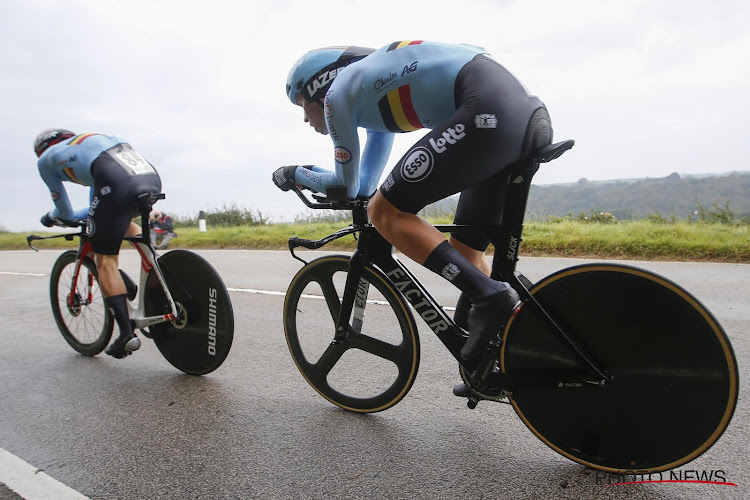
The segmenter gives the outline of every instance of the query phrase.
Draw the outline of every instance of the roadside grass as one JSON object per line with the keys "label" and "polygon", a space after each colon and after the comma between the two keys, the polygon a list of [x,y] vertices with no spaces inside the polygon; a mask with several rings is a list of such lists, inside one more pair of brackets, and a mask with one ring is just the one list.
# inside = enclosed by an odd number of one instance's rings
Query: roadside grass
{"label": "roadside grass", "polygon": [[645,260],[665,260],[688,261],[750,262],[750,225],[731,226],[727,225],[679,222],[668,224],[654,223],[646,220],[622,222],[615,224],[585,223],[567,220],[559,223],[532,223],[525,226],[522,253],[526,255],[547,255]]}
{"label": "roadside grass", "polygon": [[[525,226],[520,255],[648,260],[704,261],[750,263],[750,225],[734,225],[680,222],[662,223],[647,220],[619,222],[615,224],[597,223],[563,219],[550,222],[530,221]],[[288,239],[292,236],[311,239],[319,239],[346,226],[343,222],[271,224],[252,226],[210,227],[204,233],[195,228],[176,228],[179,236],[170,242],[170,248],[251,249],[286,249]],[[26,233],[0,233],[0,250],[21,249],[27,248]],[[37,241],[33,244],[40,249],[76,248],[78,240],[70,242],[58,239]],[[350,235],[329,243],[324,249],[354,250],[356,239]],[[436,224],[451,223],[448,218],[437,218],[429,220]],[[37,235],[58,234],[52,231],[41,232]]]}

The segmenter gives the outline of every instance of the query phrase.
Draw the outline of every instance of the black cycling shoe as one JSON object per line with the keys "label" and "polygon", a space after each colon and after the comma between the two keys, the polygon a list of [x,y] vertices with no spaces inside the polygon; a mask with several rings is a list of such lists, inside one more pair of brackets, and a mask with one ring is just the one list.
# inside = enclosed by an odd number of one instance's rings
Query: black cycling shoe
{"label": "black cycling shoe", "polygon": [[118,359],[121,359],[125,357],[141,347],[140,339],[137,337],[135,333],[130,333],[125,335],[121,335],[104,350],[106,354]]}
{"label": "black cycling shoe", "polygon": [[472,305],[469,297],[465,293],[461,292],[457,301],[455,308],[454,317],[454,321],[457,325],[463,329],[468,330],[468,317],[469,311]]}
{"label": "black cycling shoe", "polygon": [[473,304],[468,314],[469,337],[461,351],[461,359],[468,360],[478,355],[490,340],[500,332],[510,318],[516,314],[521,305],[520,296],[510,287],[507,291],[491,295]]}

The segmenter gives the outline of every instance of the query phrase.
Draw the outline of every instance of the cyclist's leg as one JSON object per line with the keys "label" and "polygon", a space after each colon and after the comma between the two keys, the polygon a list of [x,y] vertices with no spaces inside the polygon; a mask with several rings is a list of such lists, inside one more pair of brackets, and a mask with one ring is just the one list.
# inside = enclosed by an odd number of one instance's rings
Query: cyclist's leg
{"label": "cyclist's leg", "polygon": [[97,266],[102,291],[108,306],[120,330],[120,335],[104,352],[120,359],[140,347],[140,341],[134,333],[127,306],[127,291],[119,271],[119,250],[125,234],[132,235],[140,232],[138,226],[132,223],[133,209],[130,202],[134,180],[140,176],[132,176],[108,154],[103,153],[92,164],[92,174],[95,180],[94,195],[89,213],[92,231],[91,240],[92,248],[97,256]]}
{"label": "cyclist's leg", "polygon": [[[371,218],[375,225],[385,238],[405,254],[437,274],[442,276],[468,295],[475,307],[469,312],[470,336],[462,352],[462,356],[466,359],[473,357],[478,353],[481,345],[499,331],[503,322],[519,307],[519,296],[507,283],[493,280],[482,270],[465,257],[445,239],[444,235],[428,223],[413,214],[399,210],[382,196],[376,195],[374,199],[375,210],[371,212]],[[471,317],[472,312],[476,318]]]}
{"label": "cyclist's leg", "polygon": [[125,231],[125,236],[136,236],[141,234],[142,230],[141,226],[138,225],[131,221],[129,226],[126,232]]}
{"label": "cyclist's leg", "polygon": [[[448,240],[451,245],[480,271],[485,275],[491,276],[491,267],[486,258],[485,252],[472,248],[451,235]],[[471,302],[468,296],[462,292],[459,296],[455,306],[454,319],[457,325],[464,329],[468,329],[468,315],[471,308]]]}
{"label": "cyclist's leg", "polygon": [[[501,173],[483,182],[464,190],[460,195],[454,219],[454,224],[465,225],[477,224],[486,225],[492,225],[501,223],[505,186],[508,177]],[[457,233],[450,235],[449,242],[464,256],[486,275],[491,276],[491,267],[486,258],[486,250],[489,245],[489,240],[485,233]],[[454,316],[455,323],[463,328],[468,329],[468,317],[471,306],[471,301],[469,297],[462,293],[457,301]]]}
{"label": "cyclist's leg", "polygon": [[[99,274],[99,280],[103,295],[105,299],[115,296],[127,294],[127,290],[119,271],[119,246],[116,250],[111,248],[107,249],[102,248],[100,241],[97,241],[97,248],[100,248],[98,253],[95,248],[97,270]],[[131,222],[123,234],[126,236],[135,236],[140,234],[141,230],[139,226]],[[122,226],[121,222],[119,223],[112,223],[113,227],[118,228]],[[112,254],[102,253],[103,252],[117,251],[118,253]],[[92,238],[92,248],[94,239]],[[122,238],[120,238],[120,243],[122,242]]]}
{"label": "cyclist's leg", "polygon": [[169,241],[174,237],[174,233],[168,232],[170,231],[164,231],[164,236],[160,245],[159,245],[161,249],[166,249]]}
{"label": "cyclist's leg", "polygon": [[408,257],[420,264],[424,264],[427,258],[438,245],[445,240],[444,235],[430,224],[413,213],[399,209],[381,194],[381,190],[378,190],[369,202],[368,209],[368,214],[373,223],[383,237]]}
{"label": "cyclist's leg", "polygon": [[[462,241],[468,248],[461,248],[470,255],[468,259],[443,239],[416,222],[414,214],[427,204],[492,180],[505,168],[520,159],[529,118],[541,104],[539,100],[528,96],[520,83],[496,62],[486,58],[476,58],[463,69],[456,82],[457,89],[462,89],[459,107],[451,117],[415,144],[394,169],[370,204],[370,219],[389,241],[406,254],[447,279],[468,295],[476,306],[473,327],[463,355],[466,359],[478,354],[480,345],[498,332],[503,323],[518,306],[518,296],[507,283],[494,281],[471,261],[477,262],[487,245],[477,245]],[[417,154],[421,156],[420,168],[414,171],[412,161]],[[474,202],[477,207],[487,203],[487,197],[478,197]],[[491,192],[493,198],[502,195],[503,185]]]}
{"label": "cyclist's leg", "polygon": [[92,173],[95,179],[94,194],[89,214],[90,225],[92,229],[91,242],[92,248],[96,254],[96,261],[100,284],[105,301],[120,330],[119,336],[104,352],[120,359],[140,347],[140,342],[134,333],[127,306],[127,291],[119,271],[119,251],[123,236],[130,228],[130,210],[128,204],[127,174],[123,170],[110,156],[103,154],[92,163]]}
{"label": "cyclist's leg", "polygon": [[473,248],[451,235],[448,240],[450,244],[484,274],[490,277],[491,271],[491,267],[485,257],[485,251],[476,249]]}

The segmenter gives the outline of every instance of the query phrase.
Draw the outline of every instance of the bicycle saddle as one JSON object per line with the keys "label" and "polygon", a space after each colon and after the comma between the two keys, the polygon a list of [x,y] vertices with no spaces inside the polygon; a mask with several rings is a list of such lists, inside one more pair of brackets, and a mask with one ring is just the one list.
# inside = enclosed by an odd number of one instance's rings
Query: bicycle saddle
{"label": "bicycle saddle", "polygon": [[535,151],[530,155],[533,161],[537,163],[547,163],[559,157],[566,151],[572,148],[575,143],[573,139],[547,145]]}
{"label": "bicycle saddle", "polygon": [[139,208],[146,207],[150,207],[159,200],[165,199],[165,193],[144,193],[137,196],[136,200],[136,204]]}

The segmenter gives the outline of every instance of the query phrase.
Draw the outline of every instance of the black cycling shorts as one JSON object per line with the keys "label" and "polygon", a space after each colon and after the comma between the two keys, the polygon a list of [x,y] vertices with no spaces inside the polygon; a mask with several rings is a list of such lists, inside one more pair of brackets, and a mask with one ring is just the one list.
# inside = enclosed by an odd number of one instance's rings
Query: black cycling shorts
{"label": "black cycling shorts", "polygon": [[[415,214],[429,204],[460,192],[454,223],[459,224],[496,224],[501,221],[505,189],[507,178],[503,171],[530,153],[529,136],[534,136],[533,148],[548,144],[552,141],[551,123],[544,104],[537,97],[529,95],[521,83],[507,70],[491,58],[479,55],[463,67],[457,77],[454,90],[457,108],[453,115],[417,142],[398,162],[380,188],[381,194],[399,210]],[[482,233],[463,232],[452,235],[474,249],[484,251],[490,243]]]}
{"label": "black cycling shorts", "polygon": [[[92,162],[91,170],[94,181],[94,193],[89,211],[89,227],[91,234],[90,242],[95,253],[105,255],[117,255],[130,222],[138,213],[135,201],[138,195],[149,192],[154,193],[161,193],[161,180],[156,170],[136,153],[126,144],[121,144],[103,153]],[[133,162],[133,166],[128,165],[129,160]]]}

